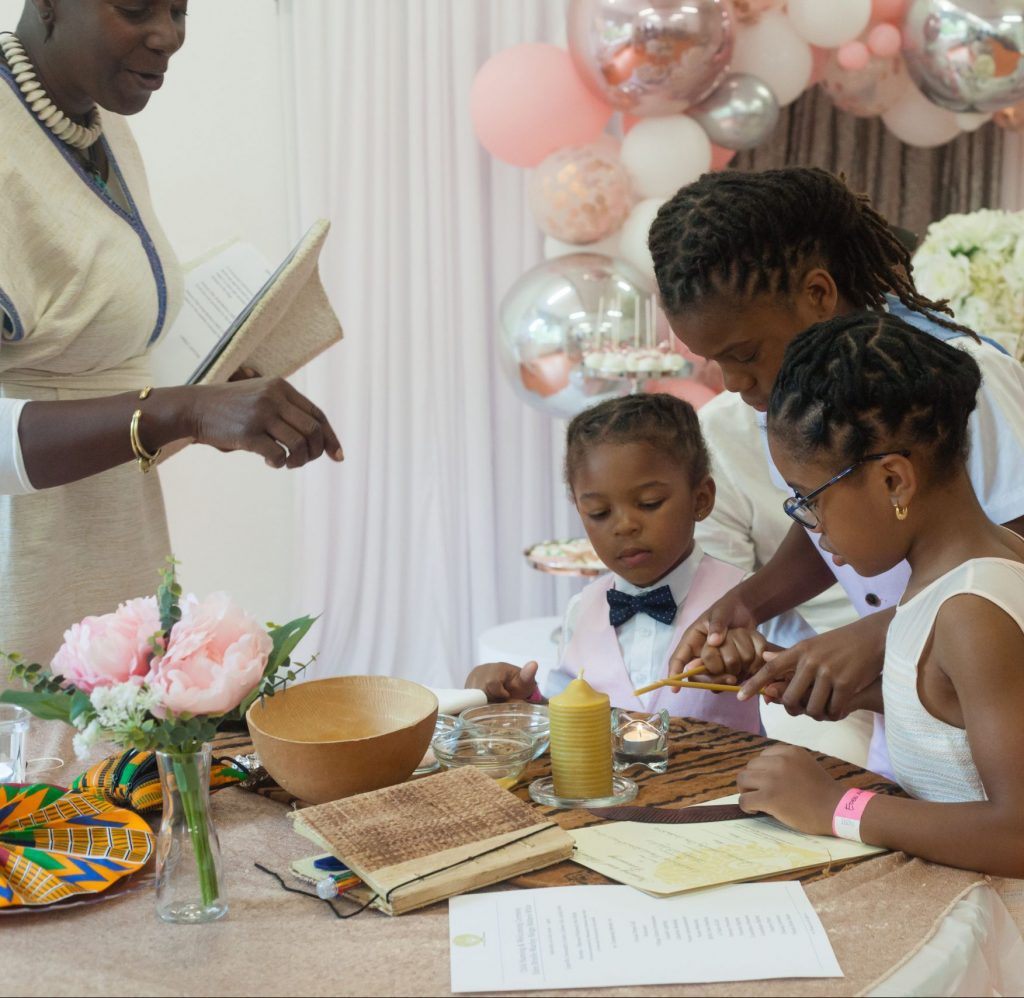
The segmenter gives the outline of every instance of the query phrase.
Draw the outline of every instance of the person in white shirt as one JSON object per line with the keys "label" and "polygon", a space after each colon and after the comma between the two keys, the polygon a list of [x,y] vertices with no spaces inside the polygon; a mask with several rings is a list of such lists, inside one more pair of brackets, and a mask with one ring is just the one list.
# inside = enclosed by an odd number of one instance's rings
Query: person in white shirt
{"label": "person in white shirt", "polygon": [[[983,375],[976,408],[971,416],[968,473],[988,517],[1018,530],[1024,527],[1024,368],[950,319],[947,304],[922,297],[912,283],[910,254],[865,196],[854,194],[841,179],[821,169],[797,167],[754,173],[730,171],[705,176],[682,189],[662,206],[650,229],[649,239],[662,306],[675,333],[695,354],[720,362],[727,390],[739,393],[745,403],[763,414],[787,344],[814,323],[863,308],[892,312],[939,338],[953,338],[978,362]],[[822,592],[838,578],[862,618],[855,623],[799,642],[772,660],[771,673],[785,684],[781,697],[788,709],[820,717],[843,717],[852,696],[876,680],[882,667],[885,632],[909,575],[905,564],[871,579],[846,567],[840,557],[819,553],[807,531],[795,524],[772,559],[694,622],[668,666],[675,673],[698,655],[712,674],[737,678],[759,665],[728,645],[716,650],[732,629],[754,627]],[[884,735],[879,726],[873,746],[871,767],[885,772]]]}

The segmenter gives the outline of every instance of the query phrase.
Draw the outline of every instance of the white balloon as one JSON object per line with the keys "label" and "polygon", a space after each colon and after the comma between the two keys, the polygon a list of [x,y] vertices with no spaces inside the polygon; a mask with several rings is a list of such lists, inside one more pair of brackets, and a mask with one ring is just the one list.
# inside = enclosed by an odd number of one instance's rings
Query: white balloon
{"label": "white balloon", "polygon": [[649,198],[638,203],[627,218],[619,234],[619,250],[618,257],[630,264],[649,282],[649,288],[653,290],[655,283],[653,260],[648,245],[648,236],[651,225],[658,211],[667,198]]}
{"label": "white balloon", "polygon": [[959,128],[966,132],[973,132],[992,119],[993,113],[978,113],[960,112],[955,114],[955,119]]}
{"label": "white balloon", "polygon": [[584,252],[599,254],[613,258],[619,256],[620,231],[602,240],[584,245],[580,245],[567,243],[550,236],[545,237],[543,247],[543,254],[545,259],[551,259],[560,256]]}
{"label": "white balloon", "polygon": [[881,116],[885,125],[898,139],[909,145],[928,148],[942,145],[959,135],[961,131],[954,113],[930,102],[914,84],[907,87],[901,100]]}
{"label": "white balloon", "polygon": [[868,24],[871,14],[871,0],[788,0],[788,16],[797,33],[810,44],[825,48],[833,48],[858,37]]}
{"label": "white balloon", "polygon": [[620,157],[622,163],[631,176],[635,193],[641,198],[665,198],[671,196],[681,187],[697,179],[711,168],[712,145],[703,129],[690,117],[682,114],[643,119],[634,125],[623,140]]}
{"label": "white balloon", "polygon": [[787,16],[777,11],[768,10],[756,24],[738,24],[730,72],[735,73],[746,73],[760,78],[773,92],[780,106],[785,106],[797,98],[809,84],[813,66],[813,57],[810,45],[798,34]]}

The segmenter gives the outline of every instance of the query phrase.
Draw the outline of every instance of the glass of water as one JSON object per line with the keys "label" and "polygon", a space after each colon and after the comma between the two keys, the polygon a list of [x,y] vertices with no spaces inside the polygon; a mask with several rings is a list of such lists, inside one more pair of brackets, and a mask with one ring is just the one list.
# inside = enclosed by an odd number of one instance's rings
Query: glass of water
{"label": "glass of water", "polygon": [[30,718],[29,712],[16,705],[0,703],[0,783],[20,783],[25,781],[25,747]]}

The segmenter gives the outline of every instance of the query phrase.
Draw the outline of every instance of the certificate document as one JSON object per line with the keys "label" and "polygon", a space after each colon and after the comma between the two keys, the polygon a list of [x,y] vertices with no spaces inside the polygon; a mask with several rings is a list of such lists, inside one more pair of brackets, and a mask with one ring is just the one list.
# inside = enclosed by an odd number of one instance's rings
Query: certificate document
{"label": "certificate document", "polygon": [[798,882],[733,885],[660,900],[623,886],[577,886],[464,895],[449,901],[451,976],[453,992],[547,989],[718,982],[795,977],[843,977],[822,924]]}

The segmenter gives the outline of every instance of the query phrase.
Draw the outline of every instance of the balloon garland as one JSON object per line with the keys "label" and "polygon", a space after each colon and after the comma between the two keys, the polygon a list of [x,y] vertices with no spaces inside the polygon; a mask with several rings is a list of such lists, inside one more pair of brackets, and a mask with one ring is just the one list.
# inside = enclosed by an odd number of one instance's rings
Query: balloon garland
{"label": "balloon garland", "polygon": [[[923,147],[939,146],[990,121],[1007,130],[1024,131],[1024,17],[1017,3],[994,4],[989,0],[568,0],[567,47],[526,43],[496,53],[479,69],[471,90],[471,114],[478,140],[497,160],[533,170],[529,186],[531,210],[544,233],[547,262],[525,276],[505,299],[504,349],[515,388],[532,403],[553,415],[570,415],[616,389],[614,369],[596,382],[582,363],[587,330],[613,327],[633,352],[608,364],[658,364],[657,355],[679,350],[667,330],[662,339],[647,316],[654,277],[645,235],[662,201],[709,170],[724,168],[737,150],[755,148],[773,132],[781,108],[818,83],[840,111],[861,117],[878,117],[902,143]],[[618,304],[627,311],[619,316],[578,312],[556,335],[541,301],[532,303],[517,317],[509,303],[526,301],[525,287],[546,287],[545,266],[556,285],[603,273],[593,308],[612,307],[617,278],[632,290]],[[605,131],[616,111],[621,115],[622,146]],[[547,358],[545,339],[559,342],[557,363]]]}

